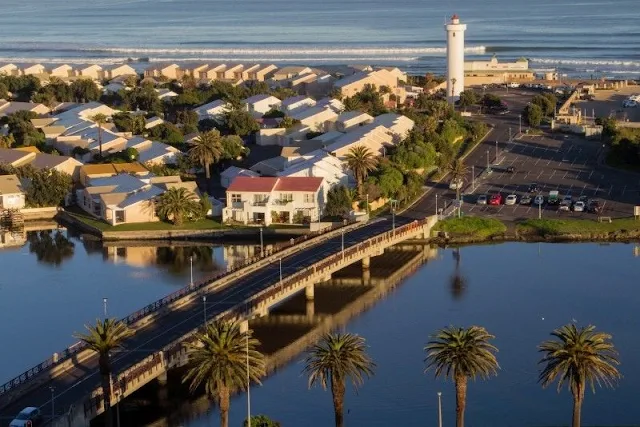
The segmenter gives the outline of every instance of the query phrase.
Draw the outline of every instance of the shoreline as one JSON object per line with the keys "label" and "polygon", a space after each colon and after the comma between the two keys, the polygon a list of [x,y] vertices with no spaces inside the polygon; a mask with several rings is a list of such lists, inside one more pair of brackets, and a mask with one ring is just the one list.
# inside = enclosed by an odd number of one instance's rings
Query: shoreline
{"label": "shoreline", "polygon": [[[465,231],[447,231],[453,228],[448,225],[460,225],[466,222],[476,221],[477,217],[463,217],[443,220],[436,224],[433,232],[438,234],[429,240],[430,244],[447,245],[487,244],[509,242],[548,243],[574,243],[597,242],[635,243],[640,241],[640,221],[632,218],[615,219],[610,223],[602,223],[586,220],[547,219],[539,220],[505,221],[490,219],[491,226],[495,227],[504,226],[503,230],[490,230],[486,224],[483,226],[470,227]],[[573,228],[590,222],[594,225],[590,229],[576,230]],[[630,221],[635,221],[635,227],[630,227]]]}

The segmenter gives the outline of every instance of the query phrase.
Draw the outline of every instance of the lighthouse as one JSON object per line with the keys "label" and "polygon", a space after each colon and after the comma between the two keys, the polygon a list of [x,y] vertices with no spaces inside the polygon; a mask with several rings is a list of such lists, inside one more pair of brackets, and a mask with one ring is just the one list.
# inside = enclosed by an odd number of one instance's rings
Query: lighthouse
{"label": "lighthouse", "polygon": [[464,33],[466,29],[466,25],[460,23],[459,17],[454,14],[451,18],[450,22],[445,25],[445,29],[447,34],[447,70],[446,74],[447,82],[447,99],[452,103],[458,100],[461,92],[464,91]]}

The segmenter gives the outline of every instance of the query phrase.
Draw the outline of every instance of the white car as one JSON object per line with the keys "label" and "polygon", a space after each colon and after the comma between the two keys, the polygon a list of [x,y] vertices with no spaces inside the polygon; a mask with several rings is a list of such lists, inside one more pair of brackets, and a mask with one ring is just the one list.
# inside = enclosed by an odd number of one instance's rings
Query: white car
{"label": "white car", "polygon": [[[41,420],[41,413],[39,408],[35,407],[26,407],[21,411],[9,425],[11,427],[25,427],[28,425],[34,424]],[[28,422],[31,421],[31,423]]]}
{"label": "white car", "polygon": [[633,108],[637,106],[637,102],[629,99],[624,101],[623,102],[622,104],[623,108]]}
{"label": "white car", "polygon": [[577,201],[573,206],[573,211],[576,212],[584,212],[586,207],[585,203],[582,201]]}
{"label": "white car", "polygon": [[514,194],[510,194],[512,195],[508,195],[505,200],[505,205],[515,205],[517,201],[517,196]]}
{"label": "white car", "polygon": [[463,185],[463,181],[460,179],[456,180],[452,180],[450,183],[449,187],[452,191],[453,190],[461,189]]}
{"label": "white car", "polygon": [[477,197],[476,203],[480,205],[487,205],[487,202],[488,198],[486,194],[482,194]]}

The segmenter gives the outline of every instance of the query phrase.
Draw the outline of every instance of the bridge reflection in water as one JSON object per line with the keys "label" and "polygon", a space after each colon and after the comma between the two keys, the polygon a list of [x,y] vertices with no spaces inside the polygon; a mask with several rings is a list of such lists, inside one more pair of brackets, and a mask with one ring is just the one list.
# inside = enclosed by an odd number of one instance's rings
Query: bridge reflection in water
{"label": "bridge reflection in water", "polygon": [[[334,273],[330,280],[315,285],[313,295],[306,292],[296,294],[272,309],[267,315],[250,320],[249,325],[261,343],[260,349],[267,357],[267,368],[269,375],[298,357],[323,334],[346,325],[350,320],[368,309],[394,289],[421,266],[438,255],[437,248],[419,243],[414,244],[406,242],[386,249],[383,254],[371,258],[369,266],[360,261]],[[169,371],[169,385],[160,385],[157,380],[130,396],[123,404],[122,425],[146,425],[155,427],[183,425],[187,422],[205,416],[212,410],[210,401],[204,396],[190,398],[186,389],[180,382],[181,369]]]}

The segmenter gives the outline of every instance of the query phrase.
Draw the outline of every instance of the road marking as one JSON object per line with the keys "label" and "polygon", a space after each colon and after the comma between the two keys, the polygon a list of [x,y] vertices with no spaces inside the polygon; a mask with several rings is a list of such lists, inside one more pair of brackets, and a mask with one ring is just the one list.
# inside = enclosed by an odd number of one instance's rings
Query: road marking
{"label": "road marking", "polygon": [[565,173],[562,179],[564,180],[566,177],[568,173],[568,171],[566,172]]}
{"label": "road marking", "polygon": [[580,196],[582,196],[586,188],[587,184],[584,184],[584,185],[580,193]]}
{"label": "road marking", "polygon": [[550,165],[551,162],[553,158],[550,158],[547,163],[547,166]]}
{"label": "road marking", "polygon": [[613,185],[611,185],[609,190],[608,195],[612,195],[611,194],[613,188]]}
{"label": "road marking", "polygon": [[556,170],[554,168],[552,171],[551,177],[549,179],[553,178],[554,175]]}
{"label": "road marking", "polygon": [[593,175],[594,171],[592,170],[589,175],[589,178],[587,179],[591,179],[592,175]]}
{"label": "road marking", "polygon": [[540,172],[537,177],[540,178],[541,174],[542,175],[544,171],[544,169],[541,169]]}
{"label": "road marking", "polygon": [[598,192],[600,187],[599,184],[594,192],[594,194],[595,196]]}

